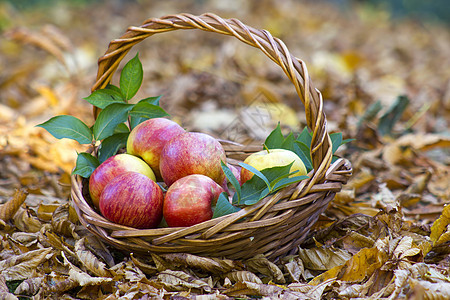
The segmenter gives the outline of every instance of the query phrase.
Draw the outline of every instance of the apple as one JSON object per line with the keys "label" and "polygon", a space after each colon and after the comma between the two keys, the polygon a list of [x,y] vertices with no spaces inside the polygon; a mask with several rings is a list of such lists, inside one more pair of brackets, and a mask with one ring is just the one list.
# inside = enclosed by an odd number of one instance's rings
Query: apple
{"label": "apple", "polygon": [[106,185],[100,197],[99,203],[100,211],[105,218],[115,223],[135,228],[156,228],[161,221],[162,217],[162,211],[164,196],[162,191],[158,184],[143,174],[135,172],[126,172],[115,177]]}
{"label": "apple", "polygon": [[[293,162],[289,172],[299,171],[292,176],[297,176],[306,175],[307,173],[306,169],[301,159],[293,152],[289,150],[283,149],[267,149],[252,154],[247,157],[244,162],[260,171],[264,169],[280,166],[285,166]],[[244,183],[251,178],[254,174],[250,171],[242,167],[241,172],[241,183]]]}
{"label": "apple", "polygon": [[91,199],[95,207],[99,208],[99,202],[100,196],[105,186],[115,177],[123,173],[130,171],[134,171],[143,174],[155,182],[156,180],[154,173],[150,167],[141,159],[135,156],[128,154],[118,154],[109,158],[96,168],[89,178],[89,191]]}
{"label": "apple", "polygon": [[145,121],[136,126],[130,133],[127,142],[127,153],[141,157],[153,170],[157,178],[162,178],[159,170],[160,158],[161,152],[165,144],[172,138],[177,135],[184,133],[185,131],[182,127],[175,122],[165,118],[154,118]]}
{"label": "apple", "polygon": [[191,226],[204,221],[210,220],[213,215],[212,205],[215,205],[220,194],[224,191],[222,187],[209,177],[198,174],[194,174],[183,177],[174,182],[168,189],[164,198],[163,211],[164,218],[170,227],[184,227]]}
{"label": "apple", "polygon": [[188,175],[195,174],[201,174],[209,177],[221,185],[225,176],[221,167],[221,161],[226,162],[226,157],[225,152],[222,146],[216,139],[209,135],[203,133],[193,132],[186,132],[172,138],[164,147],[161,153],[160,168],[161,175],[165,183],[169,186],[179,179]]}

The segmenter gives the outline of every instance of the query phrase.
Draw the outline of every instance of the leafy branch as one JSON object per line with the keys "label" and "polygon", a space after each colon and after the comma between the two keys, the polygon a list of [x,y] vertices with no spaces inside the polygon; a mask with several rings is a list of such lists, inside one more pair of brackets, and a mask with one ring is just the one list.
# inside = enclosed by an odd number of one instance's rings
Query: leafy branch
{"label": "leafy branch", "polygon": [[97,90],[84,99],[91,104],[102,109],[97,118],[94,124],[90,127],[77,118],[69,115],[62,115],[56,116],[37,126],[45,129],[51,134],[58,139],[67,138],[75,140],[81,144],[90,144],[97,156],[97,157],[87,152],[79,153],[77,159],[76,166],[72,173],[88,178],[99,164],[116,153],[121,148],[125,147],[130,131],[135,127],[142,122],[148,119],[169,116],[159,105],[161,96],[142,99],[135,104],[128,103],[137,93],[143,81],[143,69],[137,53],[137,55],[126,63],[120,74],[119,87],[111,84],[107,85],[104,89]]}

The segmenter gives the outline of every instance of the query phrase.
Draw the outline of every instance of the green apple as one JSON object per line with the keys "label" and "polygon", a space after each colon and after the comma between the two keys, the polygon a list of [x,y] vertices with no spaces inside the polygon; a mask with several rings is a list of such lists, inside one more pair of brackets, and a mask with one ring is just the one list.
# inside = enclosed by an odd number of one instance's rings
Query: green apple
{"label": "green apple", "polygon": [[[293,163],[290,169],[290,172],[298,171],[292,176],[297,176],[306,175],[307,173],[305,166],[301,159],[293,152],[289,150],[283,149],[267,149],[252,154],[247,157],[243,162],[255,168],[259,171],[269,168],[283,166]],[[254,173],[242,167],[241,172],[241,183],[244,183],[252,177]]]}

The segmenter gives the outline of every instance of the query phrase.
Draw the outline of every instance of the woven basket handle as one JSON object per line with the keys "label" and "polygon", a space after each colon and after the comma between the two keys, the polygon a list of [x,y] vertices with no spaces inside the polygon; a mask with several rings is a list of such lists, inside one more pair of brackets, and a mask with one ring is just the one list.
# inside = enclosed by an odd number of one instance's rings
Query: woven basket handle
{"label": "woven basket handle", "polygon": [[[106,52],[98,61],[98,72],[96,81],[92,88],[92,91],[106,87],[110,82],[114,73],[121,61],[132,47],[146,38],[155,34],[180,29],[198,29],[233,36],[245,43],[259,49],[273,61],[279,65],[294,85],[299,96],[305,107],[307,125],[312,132],[311,156],[314,170],[314,176],[311,183],[318,182],[324,177],[332,158],[331,141],[326,128],[326,117],[323,111],[323,100],[320,91],[314,88],[310,80],[305,63],[301,60],[291,55],[285,44],[280,39],[273,37],[267,30],[259,30],[245,25],[237,19],[225,19],[210,13],[198,16],[183,14],[170,15],[160,18],[147,19],[140,27],[129,27],[125,34],[119,38],[111,41]],[[94,106],[94,117],[98,116],[98,109]]]}

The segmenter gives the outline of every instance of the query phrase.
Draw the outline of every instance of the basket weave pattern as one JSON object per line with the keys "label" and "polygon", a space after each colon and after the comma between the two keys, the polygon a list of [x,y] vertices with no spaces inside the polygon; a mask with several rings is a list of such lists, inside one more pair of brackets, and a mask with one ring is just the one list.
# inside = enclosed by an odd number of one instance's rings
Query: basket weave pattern
{"label": "basket weave pattern", "polygon": [[[72,177],[72,199],[80,220],[83,225],[106,242],[119,248],[138,253],[164,253],[183,252],[206,256],[226,257],[233,259],[243,259],[252,257],[259,253],[265,254],[269,259],[274,259],[293,250],[304,240],[310,229],[335,195],[347,181],[353,171],[350,164],[346,159],[339,159],[332,164],[332,152],[331,141],[326,128],[326,117],[323,111],[323,100],[320,92],[312,86],[305,63],[291,54],[283,42],[266,31],[250,27],[235,19],[223,19],[213,13],[196,16],[185,14],[177,14],[155,19],[146,20],[140,27],[130,27],[122,37],[111,42],[106,52],[99,60],[97,79],[91,91],[106,87],[110,82],[121,61],[132,47],[146,38],[158,33],[181,29],[196,29],[233,36],[245,43],[259,49],[280,67],[293,84],[305,108],[307,125],[312,132],[311,155],[314,170],[308,174],[310,178],[285,188],[266,198],[233,214],[206,221],[190,227],[178,228],[135,229],[113,223],[104,218],[87,203],[87,181],[76,175]],[[239,153],[239,149],[229,149],[226,154]],[[100,112],[94,107],[94,117]]]}

